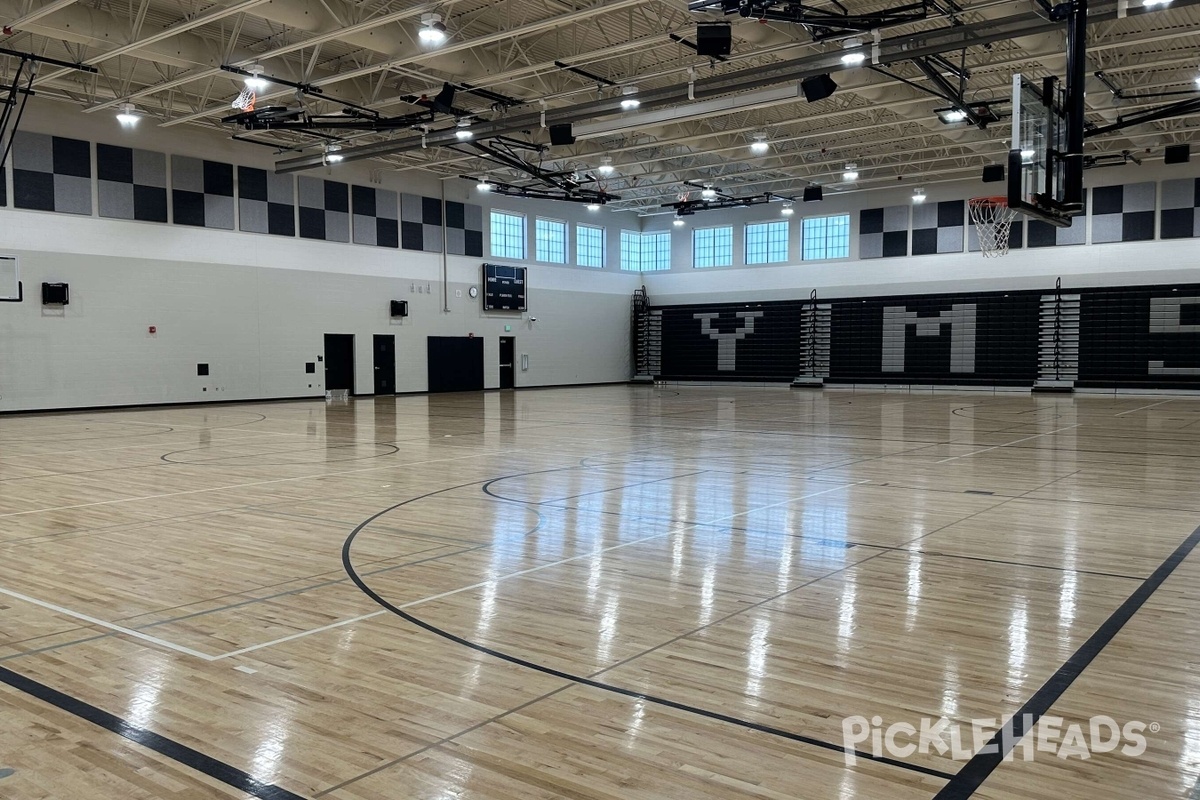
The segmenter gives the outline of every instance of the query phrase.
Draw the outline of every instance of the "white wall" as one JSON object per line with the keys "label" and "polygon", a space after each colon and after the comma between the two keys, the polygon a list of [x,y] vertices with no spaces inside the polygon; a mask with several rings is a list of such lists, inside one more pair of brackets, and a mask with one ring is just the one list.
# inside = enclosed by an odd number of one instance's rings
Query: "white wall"
{"label": "white wall", "polygon": [[[823,203],[796,203],[790,225],[789,263],[765,266],[744,265],[744,225],[749,222],[781,219],[778,203],[742,209],[702,212],[688,217],[684,228],[673,228],[669,214],[644,218],[644,230],[672,230],[672,269],[668,272],[647,273],[644,280],[654,304],[780,299],[806,297],[812,289],[827,298],[904,293],[929,293],[954,291],[1052,288],[1060,275],[1066,287],[1109,286],[1200,281],[1200,240],[1172,240],[1012,250],[1008,256],[989,260],[974,252],[862,260],[858,258],[858,210],[911,203],[912,188],[920,182],[910,181],[894,189],[840,194],[827,191]],[[851,218],[850,258],[807,262],[800,261],[800,227],[803,216],[821,216],[847,212]],[[1200,162],[1168,167],[1160,163],[1091,170],[1084,174],[1088,187],[1200,176]],[[692,268],[692,228],[732,224],[734,235],[734,267]],[[1005,192],[1005,183],[966,182],[927,185],[927,203]],[[1090,218],[1078,218],[1074,224],[1090,225]]]}
{"label": "white wall", "polygon": [[[485,385],[498,387],[498,337],[516,337],[517,387],[628,380],[630,376],[629,299],[641,276],[617,270],[615,243],[611,268],[600,270],[528,263],[528,313],[483,313],[482,298],[471,300],[466,289],[481,284],[481,259],[426,253],[235,232],[17,210],[0,207],[0,253],[17,255],[26,295],[24,303],[0,303],[0,411],[323,395],[323,364],[310,376],[304,366],[322,354],[324,333],[348,333],[356,335],[356,392],[373,392],[372,333],[397,335],[397,391],[423,391],[427,387],[426,336],[474,334],[485,341]],[[44,106],[27,116],[22,129],[270,168],[272,151],[181,128],[158,129],[144,123],[134,134],[121,131],[107,114],[90,116],[68,109]],[[418,171],[373,173],[367,166],[349,164],[312,172],[347,182],[439,196],[440,182]],[[566,204],[540,203],[547,216],[586,220],[619,216]],[[484,204],[486,250],[488,198],[464,180],[446,184],[447,199]],[[68,282],[72,301],[64,308],[40,306],[41,282]],[[410,317],[402,320],[389,318],[389,300],[408,300]],[[533,208],[500,201],[499,206],[530,212],[530,257]],[[208,378],[195,374],[200,362],[211,364]],[[522,353],[529,354],[529,371],[518,369]],[[448,275],[443,309],[443,267]]]}

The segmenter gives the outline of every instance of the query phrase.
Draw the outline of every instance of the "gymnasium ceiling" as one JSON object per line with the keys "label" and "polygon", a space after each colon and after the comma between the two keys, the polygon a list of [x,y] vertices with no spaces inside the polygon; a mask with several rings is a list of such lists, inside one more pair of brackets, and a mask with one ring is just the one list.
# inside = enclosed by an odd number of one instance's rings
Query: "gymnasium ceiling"
{"label": "gymnasium ceiling", "polygon": [[[135,103],[147,126],[203,126],[228,136],[236,131],[221,123],[243,81],[220,66],[262,64],[267,75],[304,83],[392,116],[421,110],[402,98],[436,93],[446,81],[492,92],[520,103],[510,106],[460,89],[453,105],[473,112],[475,129],[546,144],[540,116],[588,131],[574,145],[549,148],[541,156],[543,166],[595,175],[603,157],[610,157],[616,172],[601,182],[605,190],[621,197],[612,207],[650,212],[692,190],[682,182],[711,183],[729,195],[795,194],[815,182],[828,193],[976,178],[984,164],[1001,163],[1008,146],[1007,105],[998,106],[1003,119],[983,131],[967,123],[943,124],[934,112],[948,103],[928,93],[930,78],[902,54],[927,46],[970,73],[963,97],[969,102],[1007,100],[1014,71],[1033,76],[1065,75],[1065,31],[1031,0],[980,0],[930,5],[926,19],[880,27],[887,72],[841,64],[844,34],[821,40],[800,24],[689,11],[687,0],[223,0],[0,0],[1,46],[97,67],[96,75],[42,66],[35,81],[37,94],[75,104],[86,114],[113,114],[121,102]],[[1124,114],[1192,96],[1138,97],[1161,92],[1200,93],[1200,3],[1182,0],[1151,10],[1132,0],[1129,15],[1117,19],[1117,0],[1092,0],[1088,73],[1103,70],[1125,99],[1089,77],[1088,122],[1104,126]],[[453,140],[454,117],[439,114],[425,139],[412,130],[344,134],[343,152],[381,170],[424,170],[438,176],[483,175],[516,182],[518,174],[481,161]],[[1160,158],[1164,145],[1195,140],[1200,112],[1089,139],[1088,151]],[[733,49],[726,61],[713,61],[671,36],[694,42],[697,22],[732,22]],[[292,132],[262,131],[240,135],[289,148],[277,161],[319,158],[322,145]],[[840,87],[830,98],[810,103],[794,90],[802,77],[827,71]],[[439,48],[422,46],[417,37],[422,13],[440,13],[450,36]],[[820,11],[878,12],[898,5],[870,0],[818,0],[810,5]],[[620,112],[621,88],[635,84],[644,103],[635,113]],[[276,84],[258,102],[295,103],[294,91]],[[765,133],[771,147],[765,156],[750,153],[753,135]],[[844,183],[842,173],[846,162],[858,164],[859,180]],[[309,109],[335,111],[340,107],[309,96]],[[5,58],[1,70],[10,79],[17,60]],[[959,81],[946,67],[938,70],[953,86]],[[696,101],[710,113],[692,114]]]}

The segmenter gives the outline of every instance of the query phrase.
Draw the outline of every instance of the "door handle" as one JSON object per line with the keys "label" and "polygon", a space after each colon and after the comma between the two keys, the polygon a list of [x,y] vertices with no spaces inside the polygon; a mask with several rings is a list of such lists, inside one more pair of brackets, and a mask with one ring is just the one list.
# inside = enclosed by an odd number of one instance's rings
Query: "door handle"
{"label": "door handle", "polygon": [[511,363],[502,363],[498,365],[501,367],[511,367],[514,365]]}

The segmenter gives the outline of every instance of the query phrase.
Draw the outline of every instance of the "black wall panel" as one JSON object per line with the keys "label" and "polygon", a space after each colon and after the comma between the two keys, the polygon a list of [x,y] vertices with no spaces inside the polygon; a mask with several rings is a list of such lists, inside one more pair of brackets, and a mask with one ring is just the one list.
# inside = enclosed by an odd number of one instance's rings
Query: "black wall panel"
{"label": "black wall panel", "polygon": [[1098,387],[1200,389],[1200,285],[1155,287],[1126,287],[1090,290],[1081,293],[1079,387]]}
{"label": "black wall panel", "polygon": [[1037,376],[1038,319],[1039,293],[903,296],[832,302],[830,382],[954,384],[963,385],[1031,385]]}
{"label": "black wall panel", "polygon": [[801,300],[755,304],[720,304],[667,307],[663,309],[663,375],[681,379],[763,381],[789,381],[795,378],[801,355],[800,326]]}
{"label": "black wall panel", "polygon": [[[1055,291],[1034,291],[877,297],[841,300],[819,299],[830,306],[828,382],[1031,386],[1038,379],[1041,300]],[[1200,284],[1192,285],[1063,290],[1081,296],[1078,387],[1200,389]],[[801,317],[807,299],[748,304],[714,304],[662,307],[662,375],[666,379],[702,380],[789,381],[799,373],[804,345]]]}

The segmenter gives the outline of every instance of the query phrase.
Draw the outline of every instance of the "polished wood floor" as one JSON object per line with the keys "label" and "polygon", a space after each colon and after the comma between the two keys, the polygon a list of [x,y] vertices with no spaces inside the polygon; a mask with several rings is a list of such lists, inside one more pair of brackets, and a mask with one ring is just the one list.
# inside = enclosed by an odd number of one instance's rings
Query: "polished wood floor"
{"label": "polished wood floor", "polygon": [[[11,416],[0,418],[0,788],[3,800],[262,797],[342,800],[603,798],[1016,799],[1200,798],[1200,558],[1188,544],[1200,521],[1200,398],[1051,396],[617,386],[500,393]],[[842,720],[853,715],[918,726],[926,718],[963,723],[1013,714],[1050,697],[1043,712],[1086,724],[1093,714],[1148,724],[1146,752],[1063,759],[1050,752],[995,765],[973,786],[981,761],[935,751],[845,764]]]}

